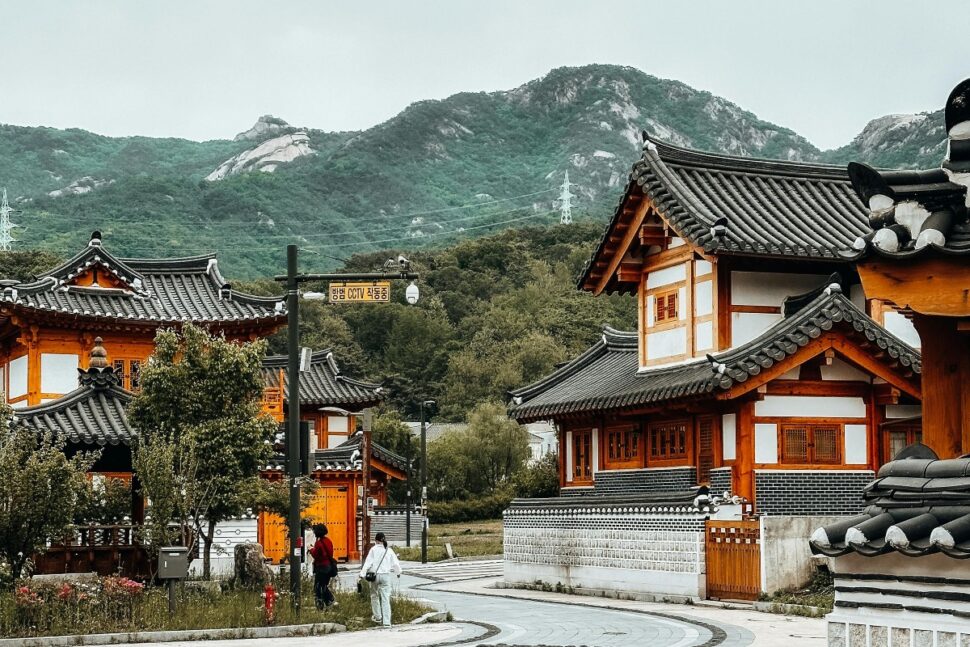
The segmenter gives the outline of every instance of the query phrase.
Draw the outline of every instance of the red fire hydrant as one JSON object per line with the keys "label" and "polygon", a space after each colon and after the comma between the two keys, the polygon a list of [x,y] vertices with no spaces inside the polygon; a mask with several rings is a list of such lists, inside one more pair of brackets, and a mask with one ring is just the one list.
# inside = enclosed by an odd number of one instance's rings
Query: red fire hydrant
{"label": "red fire hydrant", "polygon": [[265,620],[267,625],[272,625],[275,621],[275,605],[277,594],[272,584],[267,584],[264,590],[263,596],[265,601],[264,606]]}

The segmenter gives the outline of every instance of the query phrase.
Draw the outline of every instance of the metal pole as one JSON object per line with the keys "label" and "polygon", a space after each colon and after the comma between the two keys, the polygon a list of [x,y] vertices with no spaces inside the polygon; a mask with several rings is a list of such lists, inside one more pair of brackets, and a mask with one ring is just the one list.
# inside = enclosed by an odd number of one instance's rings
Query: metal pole
{"label": "metal pole", "polygon": [[371,469],[371,435],[373,415],[371,409],[365,409],[362,418],[362,429],[361,452],[363,488],[362,505],[363,516],[361,525],[362,543],[361,560],[365,559],[371,543],[370,530],[369,502]]}
{"label": "metal pole", "polygon": [[302,532],[300,516],[300,390],[299,353],[299,285],[297,277],[297,245],[287,245],[287,300],[288,322],[288,378],[286,447],[288,475],[290,483],[289,513],[288,517],[290,556],[290,581],[293,607],[299,614],[301,603],[301,556]]}
{"label": "metal pole", "polygon": [[[427,467],[427,458],[425,401],[422,401],[420,407],[421,439],[421,472],[420,476],[422,509],[425,507]],[[427,563],[428,536],[427,523],[423,524],[421,543],[421,559],[422,563]],[[424,510],[426,516],[428,511]]]}
{"label": "metal pole", "polygon": [[411,509],[412,501],[411,488],[412,456],[411,446],[412,434],[409,427],[407,436],[406,453],[406,543],[406,547],[411,548]]}

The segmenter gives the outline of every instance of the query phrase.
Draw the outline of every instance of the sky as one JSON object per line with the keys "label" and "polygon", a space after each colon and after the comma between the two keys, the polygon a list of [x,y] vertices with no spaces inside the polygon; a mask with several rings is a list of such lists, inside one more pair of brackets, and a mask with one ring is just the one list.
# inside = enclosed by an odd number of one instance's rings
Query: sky
{"label": "sky", "polygon": [[720,95],[767,120],[793,129],[823,149],[846,144],[874,116],[940,109],[953,85],[970,74],[970,10],[947,11],[943,4],[922,4],[913,0],[765,2],[746,1],[522,0],[213,1],[201,0],[0,0],[0,123],[80,128],[107,135],[173,136],[199,140],[230,137],[248,128],[260,114],[274,114],[294,125],[333,131],[365,129],[392,117],[414,101],[444,98],[456,92],[511,89],[558,67],[601,63],[626,65]]}

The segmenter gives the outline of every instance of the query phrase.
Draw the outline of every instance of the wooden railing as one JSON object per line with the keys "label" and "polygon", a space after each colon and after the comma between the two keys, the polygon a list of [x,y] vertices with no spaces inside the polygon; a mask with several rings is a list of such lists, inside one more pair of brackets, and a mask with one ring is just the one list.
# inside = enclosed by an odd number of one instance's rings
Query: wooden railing
{"label": "wooden railing", "polygon": [[93,525],[78,527],[75,533],[62,542],[51,545],[42,553],[34,555],[35,573],[42,574],[94,572],[100,575],[110,575],[120,573],[129,577],[147,577],[151,574],[148,553],[137,541],[136,531],[137,525]]}

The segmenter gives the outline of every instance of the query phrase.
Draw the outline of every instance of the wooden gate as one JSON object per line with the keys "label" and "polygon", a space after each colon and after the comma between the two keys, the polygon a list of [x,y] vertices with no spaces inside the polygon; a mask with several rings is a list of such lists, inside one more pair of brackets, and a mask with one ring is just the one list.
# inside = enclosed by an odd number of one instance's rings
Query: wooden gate
{"label": "wooden gate", "polygon": [[[345,559],[349,556],[348,523],[348,487],[321,487],[303,516],[312,523],[324,523],[328,530],[328,535],[334,546],[334,556],[339,559]],[[287,556],[288,532],[285,520],[277,514],[264,512],[259,515],[258,526],[258,541],[263,547],[264,555],[271,559],[273,563],[279,563]]]}
{"label": "wooden gate", "polygon": [[760,561],[761,555],[760,524],[757,520],[717,521],[707,520],[706,525],[706,583],[707,597],[711,599],[728,599],[751,600],[757,599],[761,591],[761,574]]}

